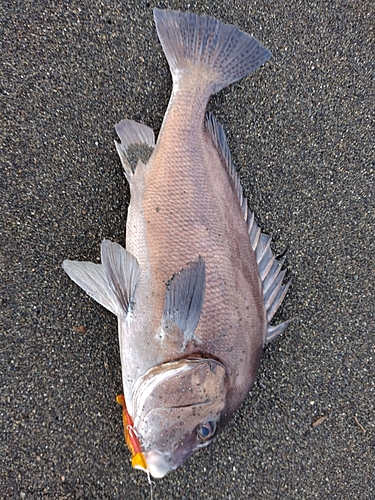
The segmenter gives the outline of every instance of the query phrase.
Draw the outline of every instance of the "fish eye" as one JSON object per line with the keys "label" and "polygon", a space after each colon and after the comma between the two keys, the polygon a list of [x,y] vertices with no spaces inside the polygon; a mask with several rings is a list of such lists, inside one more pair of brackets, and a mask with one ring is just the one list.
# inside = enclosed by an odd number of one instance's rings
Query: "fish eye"
{"label": "fish eye", "polygon": [[199,438],[203,441],[207,441],[207,440],[212,438],[214,435],[216,431],[216,422],[212,421],[204,423],[202,423],[197,432]]}

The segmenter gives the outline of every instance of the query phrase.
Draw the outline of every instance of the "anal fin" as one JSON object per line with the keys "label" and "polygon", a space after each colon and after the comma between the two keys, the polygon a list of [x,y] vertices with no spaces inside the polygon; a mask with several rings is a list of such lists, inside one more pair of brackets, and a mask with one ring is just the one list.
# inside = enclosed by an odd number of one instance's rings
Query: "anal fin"
{"label": "anal fin", "polygon": [[115,129],[122,143],[115,142],[116,148],[122,163],[127,181],[131,182],[134,172],[139,161],[146,164],[155,146],[155,136],[153,131],[150,127],[132,120],[125,119],[115,125]]}

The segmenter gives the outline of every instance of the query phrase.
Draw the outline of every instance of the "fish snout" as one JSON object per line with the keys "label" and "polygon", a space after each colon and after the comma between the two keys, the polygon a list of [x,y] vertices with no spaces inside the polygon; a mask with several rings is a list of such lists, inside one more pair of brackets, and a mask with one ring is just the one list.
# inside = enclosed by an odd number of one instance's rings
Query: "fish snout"
{"label": "fish snout", "polygon": [[165,459],[162,454],[155,450],[151,450],[144,454],[147,465],[147,468],[152,477],[157,478],[161,478],[165,476],[170,470],[174,468],[171,462]]}

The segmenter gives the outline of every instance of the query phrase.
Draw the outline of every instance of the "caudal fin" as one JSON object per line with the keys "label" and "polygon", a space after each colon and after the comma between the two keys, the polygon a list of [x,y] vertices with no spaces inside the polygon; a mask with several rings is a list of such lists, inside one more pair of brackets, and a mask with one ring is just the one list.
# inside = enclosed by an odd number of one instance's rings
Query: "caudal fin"
{"label": "caudal fin", "polygon": [[199,16],[194,14],[168,10],[162,10],[154,8],[154,16],[157,32],[174,78],[178,77],[185,70],[189,70],[193,67],[198,67],[201,74],[209,75],[213,93],[242,78],[258,68],[270,58],[271,53],[253,37],[241,31],[233,25],[225,24],[209,16]]}

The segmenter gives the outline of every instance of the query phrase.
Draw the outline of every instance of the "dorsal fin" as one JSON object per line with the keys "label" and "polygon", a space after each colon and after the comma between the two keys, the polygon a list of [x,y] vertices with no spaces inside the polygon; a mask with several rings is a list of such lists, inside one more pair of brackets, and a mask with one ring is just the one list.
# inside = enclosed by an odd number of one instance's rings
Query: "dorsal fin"
{"label": "dorsal fin", "polygon": [[[263,287],[263,293],[267,316],[268,323],[270,322],[284,298],[290,285],[290,282],[285,285],[281,284],[285,275],[285,271],[281,271],[283,260],[277,260],[274,255],[271,248],[271,237],[261,231],[255,220],[254,213],[249,210],[246,198],[243,195],[243,191],[238,174],[232,159],[224,130],[212,113],[208,112],[206,118],[206,129],[209,133],[217,149],[221,155],[238,196],[238,200],[240,204],[248,229],[249,236],[252,247],[255,254],[257,264]],[[265,342],[271,341],[288,326],[290,320],[276,326],[269,325],[267,335]]]}
{"label": "dorsal fin", "polygon": [[232,160],[230,150],[227,142],[226,135],[223,128],[214,115],[209,111],[206,116],[206,128],[210,135],[216,147],[222,156],[228,171],[228,173],[232,181],[237,192],[238,198],[246,220],[248,210],[247,201],[243,196],[243,191],[236,168]]}
{"label": "dorsal fin", "polygon": [[[129,183],[132,180],[135,167],[140,160],[146,163],[148,159],[143,156],[146,154],[149,158],[150,154],[147,155],[155,146],[155,136],[153,131],[150,127],[132,120],[125,119],[115,125],[115,129],[122,143],[115,142],[116,148],[122,163],[126,177]],[[131,157],[131,150],[135,148],[133,147],[136,146],[135,165],[132,165]]]}

